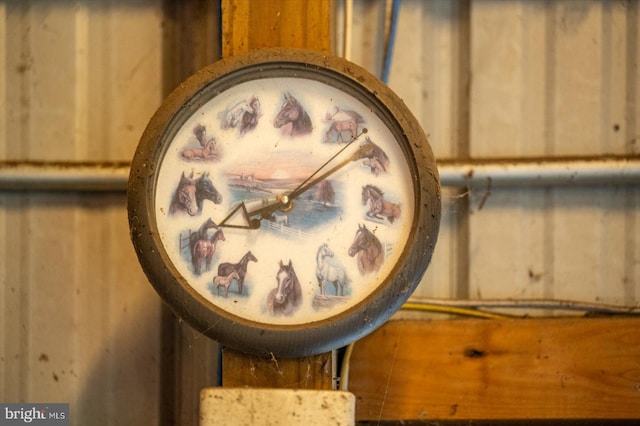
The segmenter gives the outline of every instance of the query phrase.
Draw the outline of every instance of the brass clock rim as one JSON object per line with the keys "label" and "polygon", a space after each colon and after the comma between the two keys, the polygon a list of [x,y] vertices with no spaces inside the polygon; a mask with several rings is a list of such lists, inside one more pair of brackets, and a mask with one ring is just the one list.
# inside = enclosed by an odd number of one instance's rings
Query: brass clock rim
{"label": "brass clock rim", "polygon": [[[316,354],[342,346],[374,330],[391,316],[416,287],[430,260],[437,239],[440,217],[440,189],[437,169],[426,136],[411,113],[401,100],[382,83],[362,68],[343,59],[302,50],[276,48],[253,51],[244,55],[219,61],[199,71],[184,82],[169,95],[155,113],[142,136],[132,163],[128,189],[128,209],[131,237],[140,262],[149,280],[164,301],[181,317],[205,334],[235,349],[256,354],[271,353],[280,356],[299,356]],[[155,187],[157,176],[155,161],[161,161],[177,130],[191,114],[211,99],[208,90],[222,90],[215,82],[228,81],[240,74],[248,81],[254,72],[277,69],[287,77],[298,77],[292,71],[305,75],[322,75],[326,79],[336,79],[358,95],[346,92],[366,104],[373,99],[376,107],[385,114],[383,121],[397,127],[392,133],[401,132],[401,147],[410,163],[414,182],[415,210],[410,235],[398,262],[384,281],[362,300],[344,311],[321,320],[306,323],[281,325],[256,322],[236,315],[216,306],[198,293],[176,269],[160,242],[155,215]],[[413,232],[418,233],[426,241],[411,241]],[[338,334],[338,339],[318,334]],[[335,86],[322,79],[316,79],[321,82]]]}

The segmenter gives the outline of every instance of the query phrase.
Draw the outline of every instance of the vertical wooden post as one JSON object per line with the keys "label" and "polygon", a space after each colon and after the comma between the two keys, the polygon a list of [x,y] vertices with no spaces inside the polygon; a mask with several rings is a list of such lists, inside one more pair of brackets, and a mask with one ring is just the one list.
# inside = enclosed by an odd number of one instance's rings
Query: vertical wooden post
{"label": "vertical wooden post", "polygon": [[[297,0],[222,0],[222,56],[227,57],[247,52],[256,48],[276,47],[303,48],[328,53],[331,48],[330,28],[331,0],[301,1]],[[331,389],[333,384],[332,361],[330,353],[295,359],[259,358],[225,348],[223,352],[223,386],[231,387],[240,386],[309,389]]]}
{"label": "vertical wooden post", "polygon": [[291,0],[222,0],[222,56],[227,57],[263,47],[278,47],[303,48],[328,53],[331,48],[330,26],[331,8],[331,0],[315,0],[311,1]]}

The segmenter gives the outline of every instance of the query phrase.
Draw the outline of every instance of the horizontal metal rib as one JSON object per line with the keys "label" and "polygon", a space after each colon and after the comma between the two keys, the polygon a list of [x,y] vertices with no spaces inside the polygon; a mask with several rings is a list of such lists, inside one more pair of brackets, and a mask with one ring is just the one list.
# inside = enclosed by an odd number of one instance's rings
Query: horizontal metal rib
{"label": "horizontal metal rib", "polygon": [[[466,162],[447,160],[437,161],[442,186],[464,187],[482,185],[490,185],[494,187],[527,186],[640,184],[640,157],[596,157],[552,160],[532,159],[510,159],[473,160]],[[130,164],[125,162],[113,163],[37,162],[1,162],[0,167],[0,190],[5,191],[126,191]]]}

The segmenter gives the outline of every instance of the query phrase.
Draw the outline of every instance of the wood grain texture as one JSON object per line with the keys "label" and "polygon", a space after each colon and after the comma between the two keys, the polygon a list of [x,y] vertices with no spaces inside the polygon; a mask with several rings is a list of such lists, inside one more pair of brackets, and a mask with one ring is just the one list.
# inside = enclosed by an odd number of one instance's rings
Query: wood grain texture
{"label": "wood grain texture", "polygon": [[517,419],[640,418],[640,320],[625,318],[582,319],[413,321],[392,321],[356,344],[351,361],[349,388],[357,397],[357,420],[426,419]]}
{"label": "wood grain texture", "polygon": [[[257,48],[272,47],[302,48],[329,53],[331,44],[330,31],[331,0],[302,1],[294,0],[266,0],[262,1],[240,0],[222,0],[222,57],[228,57],[244,53]],[[309,389],[333,389],[331,353],[296,359],[267,359],[248,355],[225,348],[223,355],[223,386],[228,387],[240,386]]]}
{"label": "wood grain texture", "polygon": [[290,359],[277,359],[273,357],[259,357],[246,354],[225,348],[223,352],[223,359],[222,386],[227,387],[240,387],[247,386],[257,388],[321,389],[328,390],[333,389],[332,358],[331,352],[314,356]]}
{"label": "wood grain texture", "polygon": [[331,47],[330,19],[331,13],[330,0],[301,1],[295,0],[266,0],[262,1],[240,0],[222,0],[222,50],[223,58],[247,52],[256,48],[275,47],[302,48],[324,52],[329,52]]}

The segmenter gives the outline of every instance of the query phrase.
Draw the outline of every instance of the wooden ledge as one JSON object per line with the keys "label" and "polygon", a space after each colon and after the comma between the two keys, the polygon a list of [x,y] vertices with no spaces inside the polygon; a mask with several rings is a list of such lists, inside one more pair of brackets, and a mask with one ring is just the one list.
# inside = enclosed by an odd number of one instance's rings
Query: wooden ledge
{"label": "wooden ledge", "polygon": [[356,417],[358,421],[403,419],[407,420],[514,419],[609,419],[640,418],[640,318],[600,318],[489,320],[391,321],[355,345],[350,365],[349,390],[357,396]]}

